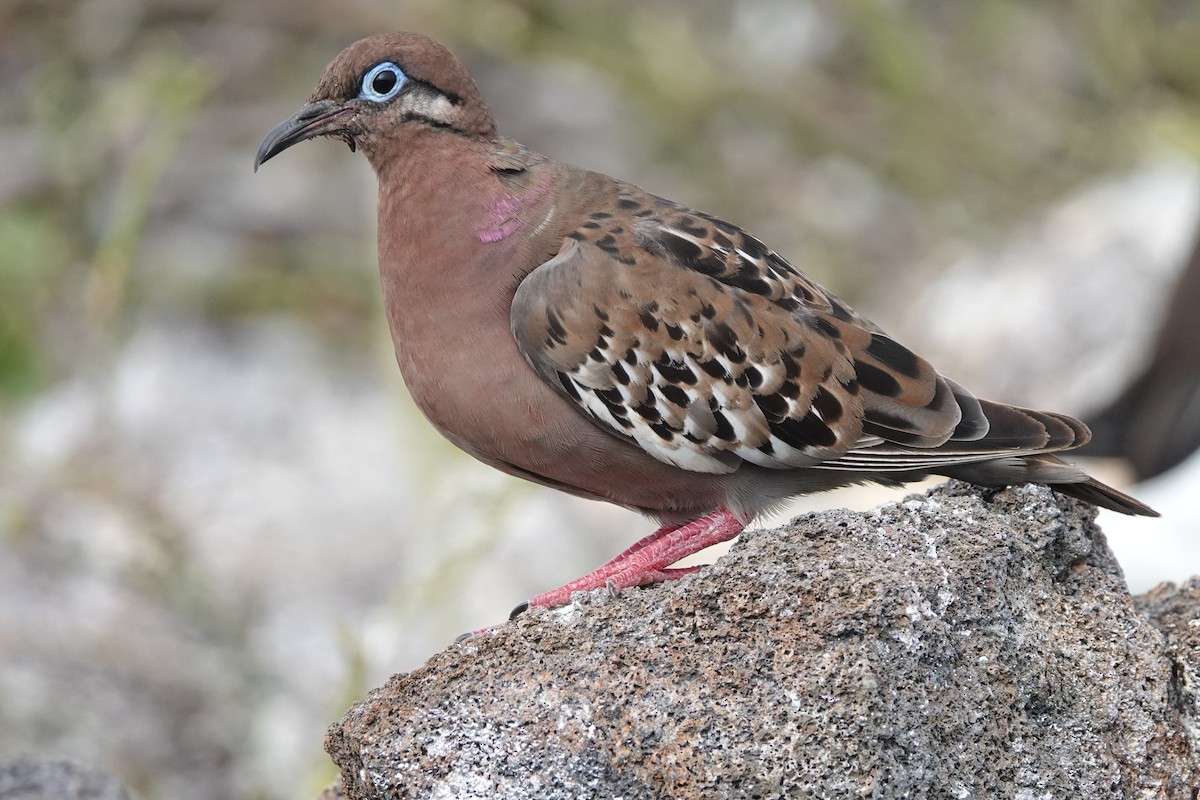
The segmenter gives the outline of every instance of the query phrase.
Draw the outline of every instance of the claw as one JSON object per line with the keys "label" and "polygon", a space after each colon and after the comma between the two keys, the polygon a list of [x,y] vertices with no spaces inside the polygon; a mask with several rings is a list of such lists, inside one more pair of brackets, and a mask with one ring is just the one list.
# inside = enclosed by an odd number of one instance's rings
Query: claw
{"label": "claw", "polygon": [[500,627],[500,625],[491,625],[461,634],[454,639],[454,644],[459,644],[469,639],[479,635],[493,631]]}

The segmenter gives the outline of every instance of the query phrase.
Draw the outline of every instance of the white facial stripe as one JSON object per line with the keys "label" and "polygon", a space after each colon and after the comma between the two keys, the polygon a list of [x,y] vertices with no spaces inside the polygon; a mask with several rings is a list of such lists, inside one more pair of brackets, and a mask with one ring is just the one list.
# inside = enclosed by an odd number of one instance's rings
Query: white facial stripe
{"label": "white facial stripe", "polygon": [[407,115],[426,119],[439,124],[452,125],[454,121],[454,104],[442,95],[431,91],[414,91],[403,97],[402,106]]}

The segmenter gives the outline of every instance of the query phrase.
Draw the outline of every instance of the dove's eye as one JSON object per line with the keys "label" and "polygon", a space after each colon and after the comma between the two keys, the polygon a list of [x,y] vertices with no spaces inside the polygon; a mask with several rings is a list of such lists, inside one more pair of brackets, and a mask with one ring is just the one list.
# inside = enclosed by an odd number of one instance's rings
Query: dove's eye
{"label": "dove's eye", "polygon": [[366,73],[363,78],[359,97],[376,102],[384,102],[396,96],[407,80],[402,70],[392,62],[381,62]]}

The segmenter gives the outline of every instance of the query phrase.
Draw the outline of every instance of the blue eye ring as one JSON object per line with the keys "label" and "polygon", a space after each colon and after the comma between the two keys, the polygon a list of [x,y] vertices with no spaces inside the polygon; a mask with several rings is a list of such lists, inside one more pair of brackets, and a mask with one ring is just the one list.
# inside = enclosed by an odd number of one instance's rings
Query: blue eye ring
{"label": "blue eye ring", "polygon": [[359,97],[368,100],[376,102],[385,102],[396,96],[407,81],[407,77],[401,69],[394,63],[385,61],[376,65],[363,76]]}

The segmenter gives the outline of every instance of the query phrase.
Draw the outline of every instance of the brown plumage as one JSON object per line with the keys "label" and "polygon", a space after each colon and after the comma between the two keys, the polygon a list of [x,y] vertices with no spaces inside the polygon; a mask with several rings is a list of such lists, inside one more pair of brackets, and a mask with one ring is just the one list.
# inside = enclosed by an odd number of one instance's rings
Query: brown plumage
{"label": "brown plumage", "polygon": [[423,36],[400,33],[367,38],[346,49],[328,66],[308,104],[266,136],[255,167],[300,140],[333,136],[364,152],[379,178],[379,259],[386,309],[399,364],[414,400],[437,429],[465,451],[500,470],[577,495],[614,502],[657,518],[664,526],[598,571],[530,603],[562,604],[574,589],[627,586],[675,577],[674,560],[739,532],[754,515],[791,496],[869,480],[897,484],[937,473],[991,486],[1031,481],[1123,513],[1153,515],[1154,511],[1051,455],[1087,442],[1088,428],[1071,417],[978,400],[737,226],[647,193],[636,186],[548,159],[497,135],[491,114],[466,70],[443,46]]}

